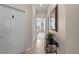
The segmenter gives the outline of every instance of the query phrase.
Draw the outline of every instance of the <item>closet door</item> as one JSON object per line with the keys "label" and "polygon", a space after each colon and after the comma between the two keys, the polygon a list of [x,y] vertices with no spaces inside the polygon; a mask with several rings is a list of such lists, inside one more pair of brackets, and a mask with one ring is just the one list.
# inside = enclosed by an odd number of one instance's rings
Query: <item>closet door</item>
{"label": "closet door", "polygon": [[10,8],[8,8],[5,6],[0,5],[0,53],[11,53],[11,40],[10,39],[11,35],[10,37],[11,33],[11,15],[10,17],[11,13]]}
{"label": "closet door", "polygon": [[13,53],[20,53],[24,51],[25,45],[24,47],[25,43],[25,18],[24,14],[26,14],[22,12],[17,10],[14,10],[14,12],[12,22],[12,35],[13,39],[12,37],[13,41],[12,40],[13,44],[12,42],[13,48]]}

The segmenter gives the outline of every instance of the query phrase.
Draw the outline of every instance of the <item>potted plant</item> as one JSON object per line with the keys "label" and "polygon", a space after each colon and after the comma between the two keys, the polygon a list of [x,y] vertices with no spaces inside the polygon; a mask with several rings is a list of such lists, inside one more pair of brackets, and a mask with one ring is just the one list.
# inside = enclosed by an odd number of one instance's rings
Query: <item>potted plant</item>
{"label": "potted plant", "polygon": [[47,38],[50,44],[53,44],[53,33],[49,32],[48,31]]}

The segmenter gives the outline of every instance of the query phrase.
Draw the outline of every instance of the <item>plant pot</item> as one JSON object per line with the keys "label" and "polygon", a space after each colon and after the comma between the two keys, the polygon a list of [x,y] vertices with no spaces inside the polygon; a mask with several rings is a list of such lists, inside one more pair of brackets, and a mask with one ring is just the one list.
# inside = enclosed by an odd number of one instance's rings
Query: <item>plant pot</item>
{"label": "plant pot", "polygon": [[52,44],[53,44],[53,38],[51,38],[50,40],[49,38],[49,43]]}

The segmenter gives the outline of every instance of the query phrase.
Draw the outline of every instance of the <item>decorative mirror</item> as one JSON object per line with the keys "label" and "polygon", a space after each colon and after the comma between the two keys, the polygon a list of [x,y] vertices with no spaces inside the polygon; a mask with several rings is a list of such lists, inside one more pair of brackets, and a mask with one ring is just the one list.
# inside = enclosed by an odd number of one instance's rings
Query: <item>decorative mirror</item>
{"label": "decorative mirror", "polygon": [[58,32],[58,4],[52,11],[50,15],[50,24],[49,22],[50,26],[50,30],[52,30]]}

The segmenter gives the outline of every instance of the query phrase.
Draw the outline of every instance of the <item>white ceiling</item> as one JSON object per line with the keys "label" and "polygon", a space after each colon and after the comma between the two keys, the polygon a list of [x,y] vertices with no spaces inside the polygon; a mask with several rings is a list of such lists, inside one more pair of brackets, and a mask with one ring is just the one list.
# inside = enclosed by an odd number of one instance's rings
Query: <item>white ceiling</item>
{"label": "white ceiling", "polygon": [[47,12],[48,6],[50,5],[46,4],[42,4],[40,7],[40,4],[36,4],[34,5],[35,7],[36,12]]}

